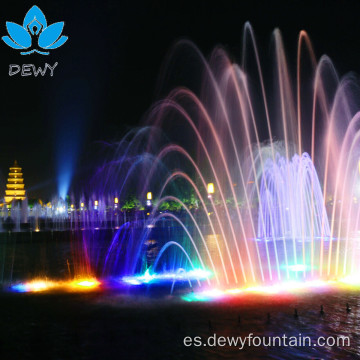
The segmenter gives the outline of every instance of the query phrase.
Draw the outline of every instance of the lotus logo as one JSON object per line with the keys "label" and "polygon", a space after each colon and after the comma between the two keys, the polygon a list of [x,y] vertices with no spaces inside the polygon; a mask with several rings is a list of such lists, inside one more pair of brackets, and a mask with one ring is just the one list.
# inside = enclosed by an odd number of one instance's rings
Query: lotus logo
{"label": "lotus logo", "polygon": [[45,16],[38,6],[34,6],[27,12],[22,26],[12,22],[6,22],[6,25],[9,36],[2,37],[2,40],[9,46],[15,49],[26,50],[19,53],[22,55],[28,55],[35,52],[44,55],[48,55],[49,51],[42,51],[36,47],[46,50],[58,48],[66,42],[68,38],[67,36],[61,36],[65,22],[58,22],[48,26]]}

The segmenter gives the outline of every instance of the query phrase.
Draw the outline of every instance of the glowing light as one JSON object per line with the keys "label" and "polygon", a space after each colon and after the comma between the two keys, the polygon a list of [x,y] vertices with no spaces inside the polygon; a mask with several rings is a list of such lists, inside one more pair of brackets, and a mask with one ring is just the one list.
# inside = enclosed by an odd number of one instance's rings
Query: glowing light
{"label": "glowing light", "polygon": [[119,200],[116,196],[114,199],[114,203],[117,204],[119,203]]}
{"label": "glowing light", "polygon": [[182,299],[188,302],[196,301],[200,301],[201,302],[215,300],[222,299],[225,295],[226,294],[222,291],[217,289],[212,289],[206,291],[188,294],[183,296]]}
{"label": "glowing light", "polygon": [[[238,288],[223,289],[213,288],[207,288],[203,291],[191,292],[181,297],[186,301],[212,301],[221,300],[238,296],[249,296],[253,294],[268,296],[297,293],[320,290],[360,289],[360,277],[357,275],[352,275],[340,279],[336,281],[324,281],[319,279],[310,281],[290,281],[269,285],[257,285]],[[16,292],[42,292],[55,290],[58,291],[89,291],[99,289],[102,283],[95,278],[85,278],[87,277],[68,281],[54,281],[46,279],[37,279],[28,282],[15,284],[9,290]],[[123,277],[118,280],[132,286],[137,286],[145,284],[160,283],[173,283],[176,281],[185,282],[209,279],[213,273],[203,269],[196,269],[189,271],[184,270],[175,272],[166,272],[158,274],[152,274],[148,268],[145,273],[141,275]]]}
{"label": "glowing light", "polygon": [[233,295],[241,293],[244,291],[241,289],[236,288],[234,289],[229,289],[225,291],[227,294],[235,294]]}
{"label": "glowing light", "polygon": [[96,279],[79,279],[81,280],[77,280],[72,283],[73,286],[79,288],[93,288],[98,287],[101,283]]}
{"label": "glowing light", "polygon": [[54,288],[55,284],[53,282],[45,280],[34,280],[29,282],[16,284],[11,287],[12,290],[18,292],[39,292],[49,290],[52,288]]}
{"label": "glowing light", "polygon": [[360,284],[360,279],[359,275],[350,275],[338,280],[342,283],[349,285],[355,286],[359,286]]}
{"label": "glowing light", "polygon": [[61,206],[56,208],[57,213],[61,214],[65,212],[65,206]]}
{"label": "glowing light", "polygon": [[129,284],[132,285],[140,285],[143,283],[140,281],[135,279],[129,278],[130,279],[125,279],[124,281]]}
{"label": "glowing light", "polygon": [[150,271],[148,268],[143,276],[144,282],[146,283],[150,282],[153,278],[153,277],[154,276],[150,275]]}
{"label": "glowing light", "polygon": [[45,281],[38,281],[34,282],[29,284],[29,285],[33,292],[34,291],[43,291],[51,287],[51,284],[49,284]]}
{"label": "glowing light", "polygon": [[85,290],[89,290],[97,288],[101,285],[100,281],[94,278],[85,278],[71,281],[51,281],[46,279],[44,280],[40,279],[27,282],[23,283],[19,283],[12,286],[10,288],[11,291],[20,292],[41,292],[53,290],[71,291],[78,290],[76,291]]}
{"label": "glowing light", "polygon": [[209,195],[210,193],[210,195],[215,193],[215,188],[213,183],[208,183],[207,186],[207,191]]}
{"label": "glowing light", "polygon": [[157,274],[158,273],[151,274],[148,268],[143,275],[127,276],[120,279],[126,283],[131,285],[135,285],[146,284],[154,282],[184,281],[199,280],[203,280],[211,278],[212,274],[210,271],[202,269],[196,269],[188,271],[166,272],[161,273]]}
{"label": "glowing light", "polygon": [[215,301],[219,299],[223,299],[238,296],[246,296],[250,294],[254,294],[272,296],[274,295],[307,292],[311,289],[326,289],[326,290],[347,288],[356,289],[360,289],[360,280],[359,276],[349,276],[337,281],[331,281],[315,280],[304,282],[291,281],[267,286],[258,285],[241,288],[235,288],[222,290],[216,289],[190,293],[181,297],[185,301]]}
{"label": "glowing light", "polygon": [[98,200],[95,200],[94,203],[95,206],[98,206]]}
{"label": "glowing light", "polygon": [[147,200],[152,200],[152,192],[148,192],[147,195]]}
{"label": "glowing light", "polygon": [[13,291],[18,292],[25,292],[29,291],[26,289],[28,289],[25,284],[20,283],[20,284],[13,285],[11,288]]}
{"label": "glowing light", "polygon": [[297,272],[301,272],[306,271],[307,268],[306,265],[301,264],[298,264],[294,265],[290,265],[287,267],[290,271]]}

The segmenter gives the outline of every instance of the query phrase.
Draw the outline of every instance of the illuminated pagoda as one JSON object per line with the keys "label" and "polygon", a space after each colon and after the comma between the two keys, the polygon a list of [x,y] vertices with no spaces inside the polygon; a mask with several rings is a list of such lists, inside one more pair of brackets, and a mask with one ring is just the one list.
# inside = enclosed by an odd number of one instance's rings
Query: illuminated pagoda
{"label": "illuminated pagoda", "polygon": [[25,192],[26,194],[25,188],[22,170],[22,168],[18,166],[18,164],[16,160],[15,160],[14,164],[9,170],[9,176],[6,187],[5,194],[5,201],[8,205],[11,201],[16,200],[25,200],[26,197]]}

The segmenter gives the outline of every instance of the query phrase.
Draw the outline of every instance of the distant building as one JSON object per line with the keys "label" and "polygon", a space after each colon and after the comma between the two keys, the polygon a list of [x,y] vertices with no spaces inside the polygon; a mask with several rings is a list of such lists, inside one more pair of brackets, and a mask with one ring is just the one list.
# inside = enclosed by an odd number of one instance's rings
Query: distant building
{"label": "distant building", "polygon": [[6,187],[5,194],[5,203],[9,203],[14,200],[25,200],[26,196],[26,194],[23,176],[22,169],[23,168],[19,167],[17,161],[15,160],[14,164],[9,170],[9,176]]}

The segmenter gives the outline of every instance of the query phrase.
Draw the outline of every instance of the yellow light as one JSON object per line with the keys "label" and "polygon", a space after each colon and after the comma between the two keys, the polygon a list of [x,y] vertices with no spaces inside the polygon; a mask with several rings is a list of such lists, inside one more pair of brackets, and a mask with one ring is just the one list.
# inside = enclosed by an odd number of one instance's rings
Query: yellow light
{"label": "yellow light", "polygon": [[147,200],[152,200],[152,192],[148,192],[147,195]]}
{"label": "yellow light", "polygon": [[347,285],[355,286],[359,286],[360,285],[360,281],[358,276],[350,275],[345,277],[339,280],[341,281],[339,282],[343,283]]}
{"label": "yellow light", "polygon": [[89,289],[97,287],[101,284],[100,283],[97,279],[93,278],[91,278],[85,279],[87,278],[83,279],[76,280],[72,282],[72,286],[78,289]]}
{"label": "yellow light", "polygon": [[214,184],[212,183],[208,183],[207,188],[208,195],[209,194],[214,194],[215,190]]}
{"label": "yellow light", "polygon": [[96,282],[88,280],[85,280],[80,282],[76,285],[86,287],[90,287],[94,286],[98,284],[98,282]]}
{"label": "yellow light", "polygon": [[74,207],[74,204],[71,204],[71,209],[75,208]]}
{"label": "yellow light", "polygon": [[98,206],[98,200],[95,200],[94,205],[97,206]]}
{"label": "yellow light", "polygon": [[114,202],[116,204],[118,204],[119,201],[117,197],[115,197]]}
{"label": "yellow light", "polygon": [[226,293],[231,294],[239,294],[243,292],[243,290],[241,289],[236,288],[234,289],[229,289],[225,291]]}
{"label": "yellow light", "polygon": [[82,209],[84,207],[84,203],[82,201],[80,205],[81,207]]}
{"label": "yellow light", "polygon": [[27,286],[28,291],[35,292],[44,291],[48,290],[53,287],[54,287],[54,283],[46,280],[34,280],[26,284],[26,288]]}
{"label": "yellow light", "polygon": [[48,289],[48,287],[46,283],[47,282],[42,282],[38,281],[40,282],[35,282],[31,284],[31,289],[34,291],[42,291]]}

